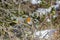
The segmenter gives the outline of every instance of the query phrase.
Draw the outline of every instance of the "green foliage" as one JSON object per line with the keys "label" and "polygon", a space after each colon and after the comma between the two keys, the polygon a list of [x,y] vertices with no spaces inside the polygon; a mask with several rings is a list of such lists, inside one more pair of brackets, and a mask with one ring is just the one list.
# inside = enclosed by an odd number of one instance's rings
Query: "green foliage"
{"label": "green foliage", "polygon": [[[19,40],[21,39],[22,40],[24,39],[24,40],[29,40],[30,39],[33,40],[33,39],[31,39],[31,38],[33,38],[33,34],[35,32],[35,29],[37,31],[42,29],[41,26],[43,27],[43,29],[45,28],[45,25],[42,24],[45,23],[44,19],[45,19],[45,17],[46,15],[42,15],[42,16],[40,16],[36,14],[40,14],[37,12],[37,13],[34,13],[35,11],[31,11],[32,9],[29,8],[29,6],[32,6],[32,8],[34,9],[33,7],[35,7],[36,5],[33,5],[31,3],[28,4],[28,1],[27,4],[25,5],[22,4],[22,6],[21,5],[22,0],[16,0],[16,2],[14,2],[14,0],[8,0],[3,2],[3,4],[2,1],[0,0],[0,36],[3,36],[3,40],[5,40],[6,39],[6,40],[10,40],[10,38],[9,37],[11,37],[8,33],[11,32],[12,35],[12,38],[13,38],[13,34],[14,34],[14,35],[16,38],[19,38]],[[40,4],[38,4],[41,8],[49,8],[52,5],[50,3],[51,0],[42,0],[42,2]],[[55,21],[56,21],[57,17],[56,18],[53,18],[54,15],[56,14],[55,12],[57,11],[53,7],[51,11],[51,14],[48,14],[51,15],[52,18],[51,19],[53,20],[51,22],[54,22],[53,24],[56,23]],[[24,22],[21,22],[21,24],[18,24],[16,23],[16,19],[18,21],[17,19],[18,17],[21,17],[23,21],[23,18],[24,18]],[[32,24],[30,25],[30,24],[26,23],[26,20],[25,20],[27,17],[31,17],[32,20],[31,20]],[[52,23],[46,23],[46,25],[48,25],[46,26],[47,27],[47,26],[50,27]],[[47,3],[46,1],[48,1]],[[25,6],[27,6],[26,8]],[[31,13],[31,15],[29,15]],[[19,20],[20,22],[21,20]],[[42,23],[41,25],[40,23]],[[30,32],[32,33],[30,34]],[[56,27],[56,26],[53,26]],[[22,7],[22,6],[24,6]],[[23,10],[23,9],[25,9]],[[40,27],[38,28],[38,27]],[[41,28],[39,29],[39,28]],[[12,33],[14,33],[12,34]],[[24,7],[24,8],[23,7]],[[25,10],[26,9],[26,10]],[[26,12],[25,12],[26,11]],[[52,14],[52,15],[51,14]],[[16,18],[15,17],[16,17]],[[58,21],[58,20],[57,20]],[[15,27],[15,28],[14,27]],[[52,27],[53,28],[53,27]],[[36,28],[37,28],[37,29]],[[32,37],[31,36],[32,36]],[[6,39],[7,38],[7,39]],[[0,40],[1,40],[1,39]]]}
{"label": "green foliage", "polygon": [[45,3],[47,2],[43,1],[40,3],[40,7],[45,8],[49,8],[51,6],[50,3]]}
{"label": "green foliage", "polygon": [[52,8],[51,13],[53,15],[57,14],[56,13],[56,12],[55,8]]}

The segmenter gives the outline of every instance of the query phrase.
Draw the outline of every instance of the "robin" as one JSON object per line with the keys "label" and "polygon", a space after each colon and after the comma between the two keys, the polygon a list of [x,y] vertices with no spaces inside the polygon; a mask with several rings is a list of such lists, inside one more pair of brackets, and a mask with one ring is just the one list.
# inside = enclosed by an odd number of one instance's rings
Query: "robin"
{"label": "robin", "polygon": [[31,25],[32,23],[32,21],[30,17],[29,16],[26,20],[27,23]]}

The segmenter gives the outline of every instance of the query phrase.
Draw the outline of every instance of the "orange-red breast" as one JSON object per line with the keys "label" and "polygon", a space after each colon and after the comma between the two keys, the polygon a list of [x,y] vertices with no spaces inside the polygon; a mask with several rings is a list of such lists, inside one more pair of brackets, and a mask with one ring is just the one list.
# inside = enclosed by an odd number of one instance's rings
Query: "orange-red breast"
{"label": "orange-red breast", "polygon": [[31,18],[29,16],[26,20],[28,24],[32,24]]}

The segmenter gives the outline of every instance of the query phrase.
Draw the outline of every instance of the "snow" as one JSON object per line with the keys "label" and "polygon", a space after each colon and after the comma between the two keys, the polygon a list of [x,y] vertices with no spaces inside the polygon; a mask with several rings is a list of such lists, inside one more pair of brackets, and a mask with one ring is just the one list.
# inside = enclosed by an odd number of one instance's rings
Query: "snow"
{"label": "snow", "polygon": [[51,12],[52,7],[48,7],[50,8],[39,8],[35,11],[38,12],[40,13],[40,15],[44,14],[44,15]]}
{"label": "snow", "polygon": [[41,0],[31,0],[32,5],[33,4],[37,4],[41,2]]}
{"label": "snow", "polygon": [[48,17],[47,22],[51,22],[51,21]]}
{"label": "snow", "polygon": [[52,8],[54,7],[56,9],[60,6],[58,4],[56,5],[52,5],[51,7],[47,8],[39,8],[35,11],[38,12],[40,13],[41,16],[42,14],[45,15],[51,12]]}
{"label": "snow", "polygon": [[55,2],[58,4],[60,4],[60,1],[58,0]]}
{"label": "snow", "polygon": [[53,18],[55,18],[59,15],[55,14],[57,15],[53,15]]}
{"label": "snow", "polygon": [[37,0],[32,0],[31,3],[33,4],[37,4]]}
{"label": "snow", "polygon": [[53,5],[50,7],[54,7],[56,10],[59,6],[59,4],[55,4],[57,5]]}
{"label": "snow", "polygon": [[[51,9],[54,7],[56,9],[59,7],[60,1],[57,0],[56,3],[58,4],[54,5],[50,6],[52,7],[46,8],[39,8],[35,11],[38,12],[41,14],[39,15],[44,15],[51,12]],[[31,0],[32,5],[33,4],[37,4],[41,2],[41,0]]]}
{"label": "snow", "polygon": [[35,11],[40,12],[40,15],[45,14],[47,9],[41,8],[37,8],[39,9]]}
{"label": "snow", "polygon": [[58,3],[57,5],[54,5],[54,8],[58,8],[59,7]]}
{"label": "snow", "polygon": [[40,35],[40,31],[36,32],[36,35],[39,36]]}
{"label": "snow", "polygon": [[37,31],[34,33],[34,37],[44,38],[47,39],[52,35],[53,35],[53,33],[57,30],[53,29],[49,29],[51,30],[46,29],[48,30]]}
{"label": "snow", "polygon": [[[33,4],[36,4],[41,3],[41,0],[31,0],[32,5]],[[60,1],[58,0],[55,2],[58,4],[60,4]]]}

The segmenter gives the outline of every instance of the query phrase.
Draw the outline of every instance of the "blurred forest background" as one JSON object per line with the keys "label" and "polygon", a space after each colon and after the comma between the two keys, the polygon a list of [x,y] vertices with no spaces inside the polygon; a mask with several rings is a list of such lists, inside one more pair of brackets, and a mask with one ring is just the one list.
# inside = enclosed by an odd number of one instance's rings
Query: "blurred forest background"
{"label": "blurred forest background", "polygon": [[[60,4],[58,2],[60,1],[56,0],[0,0],[0,40],[60,40]],[[56,30],[53,35],[52,38],[48,38],[48,39],[36,37],[35,39],[34,34],[36,31],[47,30],[49,29],[51,30],[54,29]]]}

